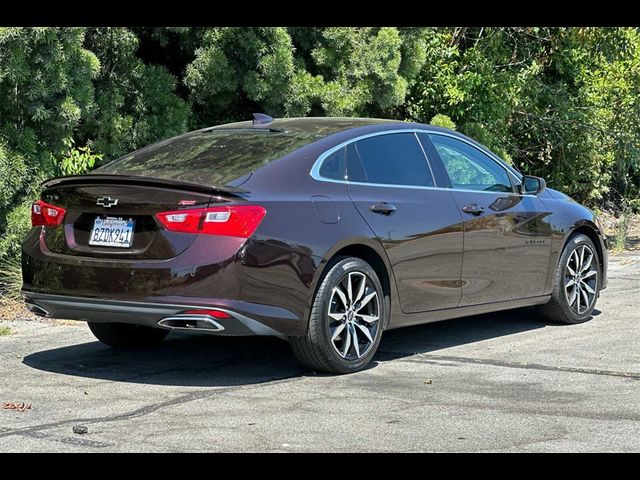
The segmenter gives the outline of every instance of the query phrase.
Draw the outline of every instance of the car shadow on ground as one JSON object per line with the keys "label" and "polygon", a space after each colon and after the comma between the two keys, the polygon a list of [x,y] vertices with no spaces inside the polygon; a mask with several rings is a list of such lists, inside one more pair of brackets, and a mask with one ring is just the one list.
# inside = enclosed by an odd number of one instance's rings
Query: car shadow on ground
{"label": "car shadow on ground", "polygon": [[[271,337],[220,337],[179,333],[173,332],[160,347],[139,351],[125,351],[111,349],[96,341],[36,352],[25,357],[23,363],[33,368],[54,373],[113,381],[160,385],[191,386],[232,386],[253,384],[314,374],[297,363],[286,342]],[[385,361],[438,350],[545,327],[532,307],[476,316],[393,330],[385,332],[379,350],[369,368],[375,368],[377,361]]]}
{"label": "car shadow on ground", "polygon": [[[554,328],[562,325],[545,322],[534,307],[527,307],[512,310],[508,310],[404,328],[396,329],[385,332],[376,357],[377,360],[386,360],[424,353],[428,353],[460,345],[479,342],[483,340],[505,336],[547,327]],[[597,316],[600,312],[594,309],[593,316]]]}

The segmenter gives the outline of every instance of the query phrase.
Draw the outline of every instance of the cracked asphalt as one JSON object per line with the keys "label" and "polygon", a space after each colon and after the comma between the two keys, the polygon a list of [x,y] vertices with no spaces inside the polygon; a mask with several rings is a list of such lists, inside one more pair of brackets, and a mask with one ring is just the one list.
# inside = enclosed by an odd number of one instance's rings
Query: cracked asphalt
{"label": "cracked asphalt", "polygon": [[[268,338],[224,338],[172,334],[159,349],[133,353],[114,352],[96,341],[84,324],[63,325],[29,321],[0,321],[15,333],[0,338],[0,402],[28,402],[33,407],[26,411],[0,410],[0,452],[46,451],[121,452],[140,451],[268,451],[516,451],[640,451],[640,254],[636,252],[611,257],[609,288],[601,295],[594,320],[577,326],[548,325],[537,321],[535,309],[521,309],[386,332],[372,368],[347,376],[314,375],[297,364],[285,342]],[[73,434],[76,424],[88,427],[87,434]]]}

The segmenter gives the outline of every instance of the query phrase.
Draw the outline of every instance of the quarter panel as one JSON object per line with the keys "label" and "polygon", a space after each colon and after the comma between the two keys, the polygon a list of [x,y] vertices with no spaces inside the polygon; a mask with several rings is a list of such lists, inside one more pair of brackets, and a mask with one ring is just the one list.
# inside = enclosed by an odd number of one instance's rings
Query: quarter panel
{"label": "quarter panel", "polygon": [[[265,206],[267,213],[251,241],[241,250],[243,298],[253,302],[268,302],[275,305],[283,305],[301,318],[306,327],[310,308],[315,290],[327,263],[336,252],[349,245],[366,245],[377,251],[386,263],[386,255],[368,226],[359,215],[348,194],[346,183],[318,182],[309,176],[311,165],[320,153],[322,148],[297,161],[277,163],[254,174],[245,186],[252,191],[250,201]],[[392,306],[395,292],[392,284]]]}

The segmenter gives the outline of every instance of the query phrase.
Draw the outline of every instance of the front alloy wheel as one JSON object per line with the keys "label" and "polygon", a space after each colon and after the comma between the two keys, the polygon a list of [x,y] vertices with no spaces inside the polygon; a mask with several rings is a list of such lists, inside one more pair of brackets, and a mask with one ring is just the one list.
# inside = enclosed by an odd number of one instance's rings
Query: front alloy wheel
{"label": "front alloy wheel", "polygon": [[568,324],[582,323],[590,318],[598,298],[600,283],[600,264],[597,251],[591,239],[583,234],[576,234],[568,240],[560,257],[554,276],[554,281],[551,300],[546,304],[537,307],[544,318],[553,322]]}
{"label": "front alloy wheel", "polygon": [[594,251],[587,245],[583,244],[574,249],[566,262],[564,281],[564,288],[567,301],[570,307],[579,315],[584,314],[595,302],[598,285],[598,272],[596,266]]}

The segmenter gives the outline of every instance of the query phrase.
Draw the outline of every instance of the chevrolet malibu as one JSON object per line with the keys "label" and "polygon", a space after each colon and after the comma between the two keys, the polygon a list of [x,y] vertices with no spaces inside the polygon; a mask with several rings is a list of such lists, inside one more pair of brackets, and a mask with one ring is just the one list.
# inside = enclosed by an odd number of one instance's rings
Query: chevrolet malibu
{"label": "chevrolet malibu", "polygon": [[471,138],[450,130],[422,124],[373,119],[327,118],[273,118],[255,113],[254,120],[202,129],[148,146],[109,163],[87,175],[56,178],[44,182],[40,199],[32,205],[32,228],[22,246],[23,296],[30,310],[38,315],[86,321],[97,339],[115,348],[147,347],[160,343],[173,329],[221,335],[272,335],[288,340],[296,357],[310,369],[338,373],[356,372],[371,362],[386,329],[526,306],[537,306],[541,319],[570,325],[588,320],[606,282],[608,250],[601,226],[593,212],[545,184],[542,178],[524,175]]}

